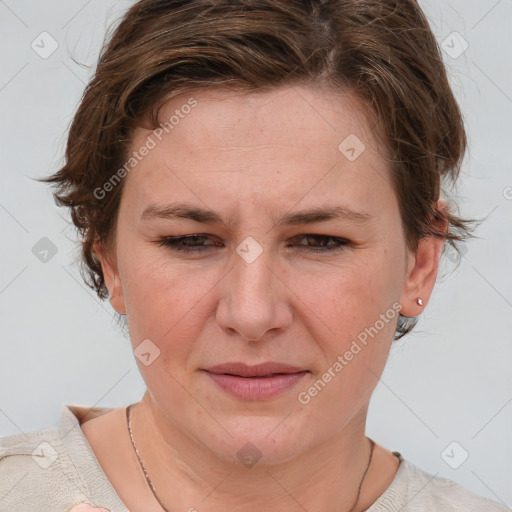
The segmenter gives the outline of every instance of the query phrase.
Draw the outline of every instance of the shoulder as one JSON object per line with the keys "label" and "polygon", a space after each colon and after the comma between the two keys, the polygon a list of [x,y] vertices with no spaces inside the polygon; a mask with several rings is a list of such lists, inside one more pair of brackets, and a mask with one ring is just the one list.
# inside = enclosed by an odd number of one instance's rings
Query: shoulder
{"label": "shoulder", "polygon": [[497,502],[481,497],[452,480],[428,473],[406,460],[402,459],[395,479],[387,490],[368,512],[375,512],[400,510],[404,512],[429,512],[433,510],[437,512],[511,512],[506,506]]}
{"label": "shoulder", "polygon": [[64,445],[58,427],[54,427],[27,433],[18,434],[0,438],[0,510],[7,510],[11,512],[26,510],[67,510],[78,503],[85,496],[82,490],[83,486]]}

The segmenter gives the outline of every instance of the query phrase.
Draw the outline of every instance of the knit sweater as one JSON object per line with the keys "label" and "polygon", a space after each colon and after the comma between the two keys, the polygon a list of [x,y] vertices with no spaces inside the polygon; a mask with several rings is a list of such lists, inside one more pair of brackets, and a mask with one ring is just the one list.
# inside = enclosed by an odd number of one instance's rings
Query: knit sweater
{"label": "knit sweater", "polygon": [[[119,497],[100,466],[80,427],[86,416],[88,420],[111,410],[106,408],[90,408],[62,405],[58,426],[25,434],[18,434],[0,438],[0,512],[67,512],[75,505],[85,503],[106,508],[113,512],[130,512]],[[506,506],[476,495],[453,481],[432,475],[420,469],[395,452],[400,460],[398,471],[388,488],[366,512],[511,512]]]}

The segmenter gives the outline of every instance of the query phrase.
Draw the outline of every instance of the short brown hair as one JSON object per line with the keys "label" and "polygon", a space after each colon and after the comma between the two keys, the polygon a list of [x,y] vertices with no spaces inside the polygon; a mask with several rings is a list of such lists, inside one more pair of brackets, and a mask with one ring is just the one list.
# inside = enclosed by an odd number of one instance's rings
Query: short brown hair
{"label": "short brown hair", "polygon": [[[469,221],[435,207],[444,179],[456,181],[466,146],[466,137],[461,113],[451,90],[438,44],[416,0],[140,0],[129,9],[104,45],[95,74],[87,86],[69,131],[65,166],[44,180],[55,186],[54,196],[58,205],[70,207],[72,220],[82,238],[82,276],[103,300],[108,295],[100,263],[93,249],[94,242],[99,239],[108,247],[112,247],[123,182],[101,199],[94,193],[126,162],[132,132],[149,113],[153,128],[157,126],[159,107],[177,94],[195,88],[230,87],[247,92],[274,88],[292,83],[321,84],[357,96],[366,107],[389,151],[393,184],[399,205],[407,246],[414,251],[420,239],[427,236],[442,237],[457,250],[457,244],[470,236]],[[400,338],[414,327],[416,320],[400,315],[395,338]],[[448,224],[447,232],[435,232],[432,218],[444,218]]]}

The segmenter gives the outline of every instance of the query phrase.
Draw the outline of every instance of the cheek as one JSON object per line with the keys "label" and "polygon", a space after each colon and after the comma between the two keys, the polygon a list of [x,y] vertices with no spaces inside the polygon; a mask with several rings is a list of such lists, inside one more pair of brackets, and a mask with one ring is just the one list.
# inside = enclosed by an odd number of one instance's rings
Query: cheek
{"label": "cheek", "polygon": [[[128,287],[129,305],[126,312],[132,347],[140,373],[148,388],[152,390],[160,403],[165,403],[171,395],[179,407],[190,407],[189,394],[184,392],[183,386],[193,368],[190,367],[194,350],[197,350],[197,341],[201,334],[202,324],[197,318],[198,312],[192,307],[201,308],[192,290],[178,291],[184,279],[159,273],[158,277],[147,269],[133,276],[132,285]],[[142,354],[150,353],[150,360],[145,363]]]}
{"label": "cheek", "polygon": [[[329,391],[325,393],[322,400],[330,401],[342,408],[356,400],[364,401],[371,393],[385,365],[399,316],[400,278],[390,260],[378,255],[363,264],[355,265],[351,268],[340,269],[321,279],[318,275],[304,289],[303,295],[321,320],[329,329],[321,329],[326,335],[315,337],[324,355],[320,379],[329,381]],[[324,375],[330,369],[332,375]],[[337,377],[332,378],[333,372]]]}
{"label": "cheek", "polygon": [[310,304],[337,334],[343,334],[349,337],[355,336],[361,328],[372,325],[397,299],[400,295],[400,277],[394,269],[398,268],[387,259],[375,254],[349,266],[334,268],[318,273],[307,278],[301,277],[301,285],[297,284],[297,288],[304,290],[299,293],[306,303]]}
{"label": "cheek", "polygon": [[132,336],[136,334],[135,338],[152,336],[161,339],[163,333],[171,329],[179,317],[183,316],[182,310],[191,302],[191,276],[177,270],[168,264],[161,257],[156,259],[151,252],[142,248],[133,252],[137,257],[125,258],[123,268],[123,290],[127,311],[127,318]]}
{"label": "cheek", "polygon": [[[313,334],[326,333],[314,337],[322,353],[321,363],[312,379],[301,389],[300,402],[305,408],[305,412],[311,415],[311,421],[320,428],[324,428],[326,423],[338,424],[339,418],[348,418],[368,402],[386,363],[399,314],[399,306],[392,288],[397,286],[390,279],[385,279],[378,266],[373,266],[371,271],[367,267],[354,268],[350,271],[334,274],[322,282],[311,283],[311,287],[305,287],[303,295],[308,295],[308,302],[322,322],[316,322],[317,327]],[[321,326],[327,324],[329,331]],[[309,319],[315,316],[309,313]],[[314,412],[322,411],[320,415]]]}

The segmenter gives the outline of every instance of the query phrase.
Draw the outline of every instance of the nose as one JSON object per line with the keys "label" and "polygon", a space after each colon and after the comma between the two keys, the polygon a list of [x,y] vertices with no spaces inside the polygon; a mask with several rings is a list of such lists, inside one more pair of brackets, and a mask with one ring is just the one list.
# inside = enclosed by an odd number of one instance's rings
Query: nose
{"label": "nose", "polygon": [[241,257],[238,253],[234,253],[234,265],[231,270],[222,281],[220,296],[216,317],[220,327],[231,335],[237,334],[246,341],[257,341],[263,338],[270,332],[277,333],[287,328],[291,323],[293,314],[289,298],[292,293],[287,286],[284,270],[279,268],[274,255],[268,250],[264,250],[254,259]]}

